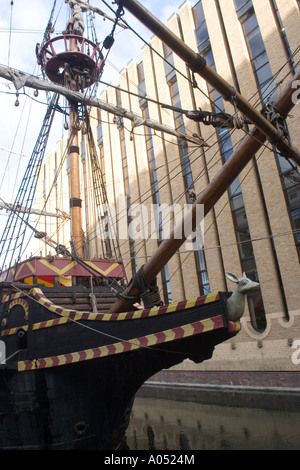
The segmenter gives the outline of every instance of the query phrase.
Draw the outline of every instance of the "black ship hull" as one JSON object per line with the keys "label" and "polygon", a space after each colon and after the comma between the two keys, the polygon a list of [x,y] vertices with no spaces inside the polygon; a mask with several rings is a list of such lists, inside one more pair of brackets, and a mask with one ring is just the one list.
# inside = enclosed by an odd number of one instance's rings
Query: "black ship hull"
{"label": "black ship hull", "polygon": [[144,382],[155,373],[179,363],[188,357],[198,363],[211,357],[215,346],[233,336],[239,331],[240,324],[226,320],[226,299],[228,294],[217,293],[165,306],[119,314],[113,314],[82,312],[60,307],[49,300],[40,289],[32,289],[25,294],[15,294],[7,304],[2,320],[1,344],[5,351],[6,360],[0,365],[0,449],[47,449],[56,450],[89,449],[110,450],[125,448],[126,431],[135,394]]}

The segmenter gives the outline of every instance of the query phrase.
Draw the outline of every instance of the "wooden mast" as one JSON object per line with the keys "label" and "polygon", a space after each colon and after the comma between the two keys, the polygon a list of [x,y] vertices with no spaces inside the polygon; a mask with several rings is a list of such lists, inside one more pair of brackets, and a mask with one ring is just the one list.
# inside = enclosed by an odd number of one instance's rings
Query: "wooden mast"
{"label": "wooden mast", "polygon": [[74,103],[70,103],[70,133],[71,137],[70,144],[70,200],[71,222],[71,238],[73,242],[72,250],[73,254],[83,257],[83,236],[81,212],[82,202],[80,195],[80,171],[79,166],[80,162],[79,153],[78,123],[78,106]]}
{"label": "wooden mast", "polygon": [[[243,141],[210,183],[200,195],[190,211],[189,216],[192,220],[192,230],[196,225],[196,211],[198,203],[204,205],[204,216],[208,213],[246,166],[268,138],[276,142],[276,146],[283,152],[284,156],[292,158],[299,166],[299,153],[297,149],[289,145],[286,139],[280,139],[276,128],[244,100],[240,95],[236,94],[237,103],[240,110],[256,125]],[[232,94],[232,87],[228,84],[204,63],[200,55],[195,53],[161,23],[157,20],[143,7],[134,0],[124,0],[123,5],[127,8],[158,36],[188,64],[208,81],[228,100]],[[167,263],[186,240],[187,236],[184,229],[184,219],[171,231],[170,238],[164,240],[144,266],[143,273],[146,282],[151,283],[159,273],[163,267]],[[286,116],[295,105],[292,99],[294,92],[293,83],[300,78],[300,70],[277,98],[274,105],[281,116]],[[110,308],[110,313],[114,313],[131,310],[133,302],[125,300],[119,300]],[[131,280],[124,294],[128,296],[138,296],[139,292],[133,285]]]}
{"label": "wooden mast", "polygon": [[[69,100],[70,110],[70,202],[71,224],[72,253],[82,258],[83,256],[83,236],[81,212],[82,202],[80,192],[80,162],[79,135],[78,137],[79,128],[78,103],[75,101]],[[75,77],[69,71],[68,65],[65,71],[65,75],[67,78],[67,84],[71,91],[78,91],[78,84]],[[70,38],[70,50],[75,52],[78,51],[78,46],[76,38]],[[70,21],[69,25],[73,25]]]}

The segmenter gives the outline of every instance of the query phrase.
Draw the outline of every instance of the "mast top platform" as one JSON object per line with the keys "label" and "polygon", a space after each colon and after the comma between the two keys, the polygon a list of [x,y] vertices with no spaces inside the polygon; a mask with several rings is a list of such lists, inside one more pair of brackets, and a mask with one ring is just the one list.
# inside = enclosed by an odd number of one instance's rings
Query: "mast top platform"
{"label": "mast top platform", "polygon": [[[77,34],[64,34],[46,42],[42,48],[37,47],[37,54],[39,62],[49,79],[56,84],[64,85],[66,77],[66,67],[75,80],[80,84],[80,88],[87,88],[94,84],[98,79],[103,68],[104,64],[104,58],[100,50],[98,45],[87,39]],[[74,51],[74,43],[78,44]]]}
{"label": "mast top platform", "polygon": [[47,42],[36,45],[36,53],[38,62],[49,79],[54,83],[66,86],[70,86],[71,82],[75,83],[75,89],[82,89],[90,87],[97,81],[104,66],[104,58],[99,45],[84,37],[84,33],[85,27],[82,13],[86,11],[88,6],[81,5],[80,0],[65,0],[69,5],[72,11],[72,15],[68,22],[66,29],[60,36],[50,39],[48,34]]}

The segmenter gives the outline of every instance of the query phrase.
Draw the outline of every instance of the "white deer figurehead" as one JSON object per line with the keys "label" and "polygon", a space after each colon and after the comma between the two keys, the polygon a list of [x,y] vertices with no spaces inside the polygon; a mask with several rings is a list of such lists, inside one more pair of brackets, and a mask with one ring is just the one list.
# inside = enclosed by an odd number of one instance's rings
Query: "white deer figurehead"
{"label": "white deer figurehead", "polygon": [[244,272],[243,277],[239,278],[233,274],[227,272],[226,275],[227,279],[228,279],[236,284],[234,291],[231,296],[227,300],[227,304],[226,306],[228,318],[231,321],[237,321],[241,318],[244,313],[245,305],[245,297],[248,292],[256,289],[259,287],[259,283],[255,282],[248,278]]}

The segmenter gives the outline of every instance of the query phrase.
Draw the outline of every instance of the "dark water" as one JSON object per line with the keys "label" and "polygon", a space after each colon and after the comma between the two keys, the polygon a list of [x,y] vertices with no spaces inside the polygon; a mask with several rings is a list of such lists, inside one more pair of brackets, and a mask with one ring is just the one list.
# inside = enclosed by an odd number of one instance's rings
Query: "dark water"
{"label": "dark water", "polygon": [[135,401],[127,436],[127,443],[130,450],[267,450],[300,450],[300,412],[291,412],[276,410],[266,410],[254,408],[245,408],[208,405],[198,403],[137,397]]}

